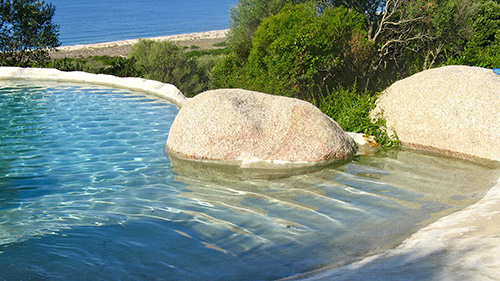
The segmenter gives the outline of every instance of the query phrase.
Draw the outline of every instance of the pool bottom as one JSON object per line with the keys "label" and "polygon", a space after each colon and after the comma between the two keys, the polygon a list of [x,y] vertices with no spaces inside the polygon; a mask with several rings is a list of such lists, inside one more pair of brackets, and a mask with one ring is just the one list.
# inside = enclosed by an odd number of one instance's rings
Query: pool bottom
{"label": "pool bottom", "polygon": [[[265,280],[270,280],[285,276],[296,270],[292,266],[294,257],[288,257],[288,261],[283,259],[283,255],[279,255],[263,250],[256,255],[252,254],[236,256],[201,239],[190,228],[181,226],[177,223],[151,219],[138,220],[134,219],[122,224],[97,227],[83,226],[61,231],[52,235],[38,237],[19,243],[0,247],[1,256],[0,263],[2,279],[13,280]],[[270,270],[264,274],[261,269]]]}

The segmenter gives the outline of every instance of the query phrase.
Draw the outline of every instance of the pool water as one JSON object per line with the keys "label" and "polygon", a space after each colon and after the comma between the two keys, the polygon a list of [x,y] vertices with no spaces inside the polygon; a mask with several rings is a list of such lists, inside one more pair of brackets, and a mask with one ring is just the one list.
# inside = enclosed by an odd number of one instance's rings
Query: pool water
{"label": "pool water", "polygon": [[344,264],[395,246],[419,228],[443,216],[474,203],[492,186],[496,171],[473,163],[408,151],[389,151],[370,156],[356,156],[352,160],[314,170],[299,170],[286,173],[241,170],[236,168],[201,165],[170,160],[164,149],[170,127],[178,111],[173,104],[143,93],[87,85],[13,81],[0,81],[0,279],[25,280],[272,280],[291,276],[312,270],[327,264]]}

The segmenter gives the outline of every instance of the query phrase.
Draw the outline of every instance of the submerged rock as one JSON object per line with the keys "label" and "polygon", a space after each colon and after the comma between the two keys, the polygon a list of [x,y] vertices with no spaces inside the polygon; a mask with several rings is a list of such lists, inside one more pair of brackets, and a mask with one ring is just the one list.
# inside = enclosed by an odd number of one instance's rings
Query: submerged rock
{"label": "submerged rock", "polygon": [[355,152],[355,143],[334,120],[322,113],[318,108],[307,102],[296,99],[237,89],[224,89],[204,92],[189,100],[180,110],[170,130],[166,148],[171,155],[184,159],[221,161],[226,164],[233,164],[251,167],[253,162],[258,168],[267,163],[276,164],[297,164],[312,165],[321,161],[334,160],[340,160],[348,158]]}
{"label": "submerged rock", "polygon": [[447,66],[421,72],[395,83],[384,92],[377,102],[377,106],[372,115],[382,113],[387,122],[387,127],[395,131],[402,143],[408,146],[419,148],[436,150],[467,158],[479,158],[500,161],[500,75],[495,74],[491,69],[465,66]]}

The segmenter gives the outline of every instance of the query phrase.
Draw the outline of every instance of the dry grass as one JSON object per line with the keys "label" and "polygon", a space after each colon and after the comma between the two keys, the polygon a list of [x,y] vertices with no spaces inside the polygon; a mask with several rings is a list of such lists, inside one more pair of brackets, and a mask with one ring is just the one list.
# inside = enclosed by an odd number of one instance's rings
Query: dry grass
{"label": "dry grass", "polygon": [[[124,41],[84,45],[64,47],[59,48],[50,54],[52,59],[71,58],[85,58],[91,56],[114,56],[127,57],[133,44],[137,43],[137,40],[126,40]],[[191,47],[196,46],[197,50],[209,50],[219,48],[213,45],[225,41],[225,31],[213,31],[211,32],[206,32],[173,36],[151,38],[154,40],[169,40],[175,42],[180,45],[186,47]]]}

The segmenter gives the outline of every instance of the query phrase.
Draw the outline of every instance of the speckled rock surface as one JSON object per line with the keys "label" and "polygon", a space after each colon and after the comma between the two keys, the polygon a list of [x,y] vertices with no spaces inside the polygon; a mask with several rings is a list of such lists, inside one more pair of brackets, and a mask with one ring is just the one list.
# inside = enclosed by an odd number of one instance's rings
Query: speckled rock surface
{"label": "speckled rock surface", "polygon": [[343,130],[338,124],[310,103],[294,99],[238,89],[222,89],[202,93],[187,102],[181,109],[171,127],[166,147],[170,154],[183,159],[226,161],[226,163],[245,166],[245,163],[258,162],[308,164],[329,160],[337,160],[349,158],[355,151],[354,142]]}
{"label": "speckled rock surface", "polygon": [[482,158],[500,161],[500,75],[495,74],[491,69],[463,66],[447,66],[421,72],[395,83],[386,90],[377,102],[377,107],[372,114],[376,115],[381,112],[387,121],[387,126],[396,131],[400,139],[405,145],[419,148],[439,150],[468,158]]}

